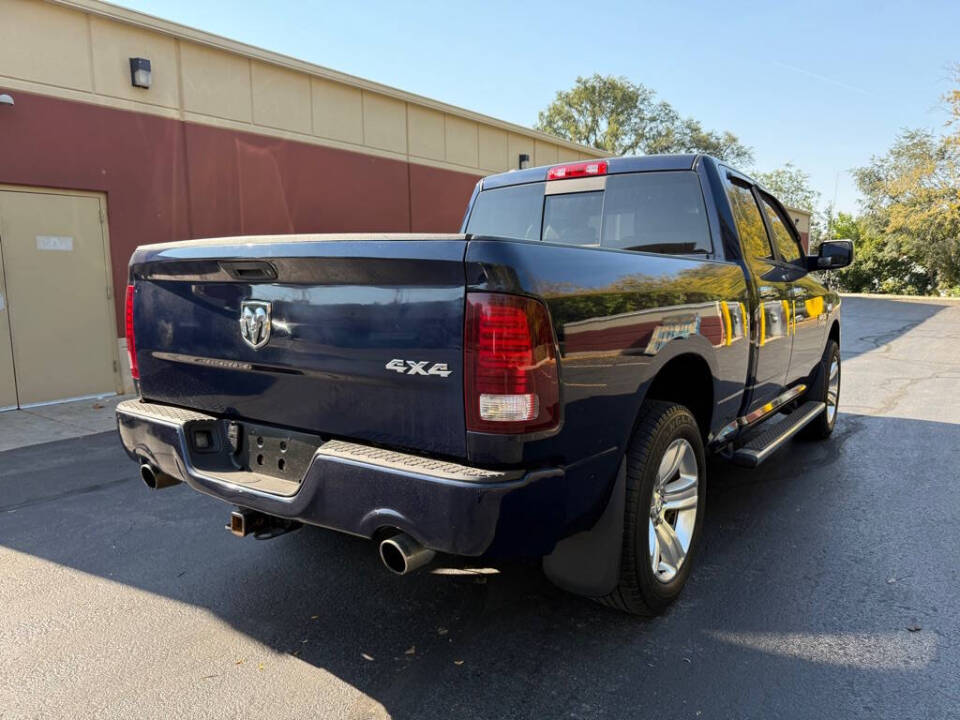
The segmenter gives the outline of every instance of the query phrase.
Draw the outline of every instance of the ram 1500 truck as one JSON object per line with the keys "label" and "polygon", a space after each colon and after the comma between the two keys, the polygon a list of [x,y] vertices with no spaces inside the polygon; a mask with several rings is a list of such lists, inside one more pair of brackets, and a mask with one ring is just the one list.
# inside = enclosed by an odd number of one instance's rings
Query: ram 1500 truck
{"label": "ram 1500 truck", "polygon": [[475,188],[459,234],[305,235],[224,238],[142,246],[132,256],[126,300],[127,343],[140,398],[121,403],[116,411],[122,442],[151,489],[181,483],[236,506],[228,529],[267,538],[306,523],[374,539],[386,566],[400,575],[428,563],[435,554],[542,557],[546,575],[560,586],[629,612],[656,614],[678,595],[690,572],[704,520],[707,452],[755,467],[796,433],[823,440],[835,427],[840,381],[840,299],[810,273],[848,265],[854,253],[850,241],[827,241],[809,258],[783,205],[751,179],[709,156],[671,155],[615,158],[514,171],[485,178]]}

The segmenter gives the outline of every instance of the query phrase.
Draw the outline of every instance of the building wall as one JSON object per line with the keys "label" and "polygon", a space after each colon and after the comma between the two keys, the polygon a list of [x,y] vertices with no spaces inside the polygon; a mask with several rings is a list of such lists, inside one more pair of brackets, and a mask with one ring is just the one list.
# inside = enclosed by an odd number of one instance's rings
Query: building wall
{"label": "building wall", "polygon": [[[337,148],[478,175],[515,168],[518,153],[527,152],[536,164],[600,156],[600,151],[563,141],[548,135],[402,91],[93,0],[0,0],[0,85],[12,90],[17,89],[187,121]],[[130,86],[129,57],[146,57],[152,61],[153,86],[147,90]]]}
{"label": "building wall", "polygon": [[[25,93],[17,93],[15,109],[0,116],[0,183],[106,192],[115,288],[125,287],[127,262],[136,245],[207,236],[288,232],[420,231],[456,230],[478,176],[331,148]],[[116,309],[118,334],[122,334],[120,293]]]}
{"label": "building wall", "polygon": [[[136,245],[207,236],[285,232],[456,231],[472,188],[481,176],[513,168],[523,151],[537,164],[597,156],[599,152],[488,117],[93,0],[0,0],[0,90],[15,96],[15,107],[0,106],[0,184],[106,192],[114,287],[125,286],[127,261]],[[150,58],[154,83],[148,90],[130,86],[129,57]],[[116,293],[117,334],[123,335],[121,293]]]}
{"label": "building wall", "polygon": [[809,251],[809,240],[810,226],[812,215],[809,211],[788,207],[787,210],[793,220],[796,227],[801,236],[805,251]]}

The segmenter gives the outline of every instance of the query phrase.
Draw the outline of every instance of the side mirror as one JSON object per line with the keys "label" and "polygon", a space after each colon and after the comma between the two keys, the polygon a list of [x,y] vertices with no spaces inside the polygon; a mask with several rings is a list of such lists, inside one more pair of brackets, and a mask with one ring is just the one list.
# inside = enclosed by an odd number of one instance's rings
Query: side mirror
{"label": "side mirror", "polygon": [[823,241],[819,247],[818,256],[807,256],[807,269],[813,271],[833,270],[848,266],[852,263],[854,256],[853,240],[844,239]]}

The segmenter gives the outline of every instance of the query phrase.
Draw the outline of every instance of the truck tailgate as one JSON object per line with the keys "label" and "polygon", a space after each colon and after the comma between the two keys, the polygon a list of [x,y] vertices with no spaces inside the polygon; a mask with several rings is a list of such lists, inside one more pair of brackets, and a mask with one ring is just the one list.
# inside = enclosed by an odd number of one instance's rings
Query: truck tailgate
{"label": "truck tailgate", "polygon": [[[186,407],[228,417],[456,457],[465,456],[462,362],[465,238],[456,235],[322,236],[313,235],[222,239],[140,247],[131,261],[131,281],[134,285],[134,323],[141,392],[144,399]],[[248,339],[241,333],[241,315],[247,310]],[[265,341],[256,316],[269,333]]]}

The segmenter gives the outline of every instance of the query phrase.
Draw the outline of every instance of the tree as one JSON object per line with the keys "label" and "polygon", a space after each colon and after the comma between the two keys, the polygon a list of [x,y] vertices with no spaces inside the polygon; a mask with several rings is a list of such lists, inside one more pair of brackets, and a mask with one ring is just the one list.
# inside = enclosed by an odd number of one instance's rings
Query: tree
{"label": "tree", "polygon": [[[854,171],[854,176],[864,199],[862,221],[867,234],[878,238],[869,249],[888,261],[896,258],[896,272],[906,271],[917,280],[908,282],[919,294],[934,291],[956,293],[960,288],[960,139],[957,135],[940,137],[927,130],[906,130],[901,133],[887,154],[873,157],[868,165]],[[883,276],[879,282],[897,281],[895,277]]]}
{"label": "tree", "polygon": [[829,231],[829,219],[832,209],[828,208],[826,212],[821,212],[818,208],[820,193],[811,188],[809,175],[789,162],[782,167],[769,172],[754,173],[754,179],[766,188],[786,206],[805,210],[811,213],[809,236],[809,247],[813,251]]}
{"label": "tree", "polygon": [[791,163],[787,164],[781,168],[768,172],[754,174],[754,178],[785,205],[815,213],[817,203],[820,197],[819,193],[811,188],[809,175]]}
{"label": "tree", "polygon": [[657,100],[655,92],[641,84],[631,82],[624,78],[595,74],[588,78],[578,77],[572,89],[558,92],[554,101],[538,115],[537,129],[572,141],[589,145],[616,155],[703,152],[742,166],[752,164],[752,151],[730,132],[717,132],[704,129],[700,122],[692,118],[683,118],[667,101]]}
{"label": "tree", "polygon": [[916,295],[930,294],[934,289],[934,280],[925,268],[914,261],[898,242],[873,230],[864,218],[841,212],[834,216],[830,213],[831,236],[854,241],[856,260],[851,266],[829,274],[828,279],[836,282],[841,289],[850,292],[885,293]]}

